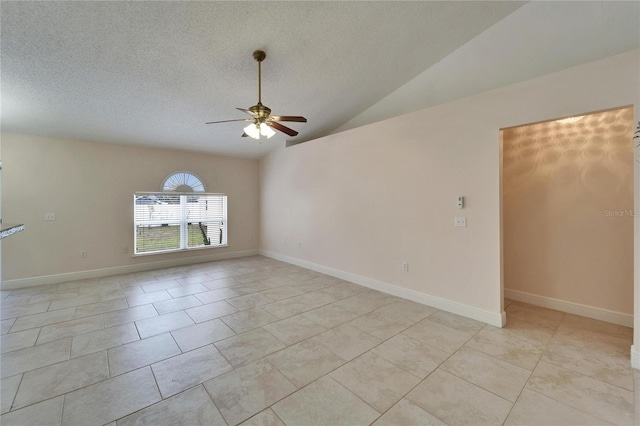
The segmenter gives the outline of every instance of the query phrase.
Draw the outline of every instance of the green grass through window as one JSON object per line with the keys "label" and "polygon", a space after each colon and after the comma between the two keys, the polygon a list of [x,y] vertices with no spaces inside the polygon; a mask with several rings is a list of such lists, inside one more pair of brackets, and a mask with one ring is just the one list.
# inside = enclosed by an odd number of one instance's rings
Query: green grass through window
{"label": "green grass through window", "polygon": [[[176,250],[180,248],[180,225],[174,225],[172,226],[155,226],[151,227],[139,226],[136,231],[136,244],[138,253],[143,253],[167,250]],[[188,225],[188,247],[196,247],[206,245],[202,232],[198,224]],[[204,225],[204,232],[208,228]]]}

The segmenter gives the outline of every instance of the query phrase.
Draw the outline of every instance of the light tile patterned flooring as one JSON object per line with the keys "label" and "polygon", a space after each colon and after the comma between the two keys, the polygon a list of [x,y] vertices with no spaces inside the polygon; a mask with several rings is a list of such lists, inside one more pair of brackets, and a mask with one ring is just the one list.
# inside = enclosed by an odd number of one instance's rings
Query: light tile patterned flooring
{"label": "light tile patterned flooring", "polygon": [[550,425],[633,424],[633,371],[629,366],[631,329],[507,300],[508,327],[501,329],[271,259],[257,256],[246,258],[2,292],[1,327],[1,424],[6,425],[131,425],[135,424],[234,425],[410,425],[509,424]]}

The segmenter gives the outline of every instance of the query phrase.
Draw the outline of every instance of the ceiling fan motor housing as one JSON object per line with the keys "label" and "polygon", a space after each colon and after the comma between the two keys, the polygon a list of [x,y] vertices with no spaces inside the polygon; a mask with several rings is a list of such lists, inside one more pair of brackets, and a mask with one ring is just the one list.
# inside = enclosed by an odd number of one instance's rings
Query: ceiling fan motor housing
{"label": "ceiling fan motor housing", "polygon": [[256,120],[260,122],[264,122],[269,116],[271,112],[271,109],[265,106],[260,103],[256,104],[248,109],[253,113]]}

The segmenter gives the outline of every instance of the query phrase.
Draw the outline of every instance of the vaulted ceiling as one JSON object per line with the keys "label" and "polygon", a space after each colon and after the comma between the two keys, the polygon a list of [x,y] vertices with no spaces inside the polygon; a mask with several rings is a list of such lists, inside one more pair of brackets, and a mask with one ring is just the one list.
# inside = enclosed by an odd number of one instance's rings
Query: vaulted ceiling
{"label": "vaulted ceiling", "polygon": [[[522,2],[475,1],[447,2],[261,2],[1,2],[1,131],[86,140],[208,152],[226,155],[258,158],[275,148],[320,137],[346,125],[368,109],[522,7]],[[247,108],[257,102],[257,65],[250,54],[258,48],[268,53],[262,67],[262,101],[277,115],[304,115],[309,123],[291,123],[301,134],[293,139],[281,134],[261,142],[241,137],[243,123],[204,125],[208,121],[245,118],[235,107]],[[502,70],[494,84],[504,84],[531,76]],[[603,49],[600,58],[616,53]]]}

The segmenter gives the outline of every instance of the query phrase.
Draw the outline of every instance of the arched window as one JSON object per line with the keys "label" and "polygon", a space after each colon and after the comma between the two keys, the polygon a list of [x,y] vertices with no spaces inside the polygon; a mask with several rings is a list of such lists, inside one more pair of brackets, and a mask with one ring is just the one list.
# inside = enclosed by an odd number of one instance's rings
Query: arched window
{"label": "arched window", "polygon": [[163,182],[160,192],[135,192],[134,197],[134,254],[149,254],[212,247],[227,247],[227,198],[225,194],[206,193],[203,181],[193,173],[185,171],[171,173]]}
{"label": "arched window", "polygon": [[204,184],[200,178],[189,172],[182,171],[173,173],[164,180],[161,191],[166,192],[206,192]]}

